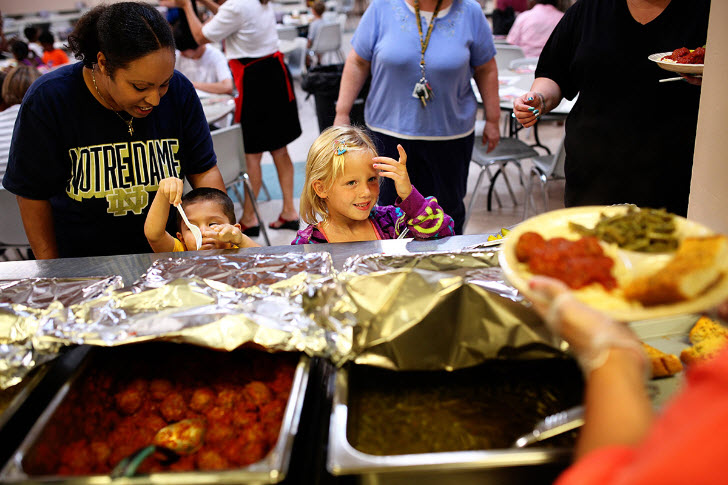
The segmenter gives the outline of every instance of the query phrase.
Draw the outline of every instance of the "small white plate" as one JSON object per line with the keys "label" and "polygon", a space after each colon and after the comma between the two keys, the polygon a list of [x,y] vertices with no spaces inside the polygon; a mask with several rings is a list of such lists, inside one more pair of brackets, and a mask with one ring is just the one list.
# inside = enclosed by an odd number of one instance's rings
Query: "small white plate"
{"label": "small white plate", "polygon": [[664,52],[662,53],[656,53],[648,56],[648,59],[657,63],[659,67],[668,71],[686,74],[698,75],[702,75],[703,73],[704,64],[683,64],[662,60],[664,56],[669,56],[673,52]]}
{"label": "small white plate", "polygon": [[[613,274],[619,287],[611,291],[606,291],[601,285],[596,284],[574,291],[576,297],[585,303],[606,313],[618,320],[625,321],[645,320],[691,313],[698,313],[718,305],[728,297],[728,276],[726,275],[715,285],[702,295],[692,300],[665,305],[644,306],[638,302],[629,301],[625,298],[621,287],[636,277],[652,273],[671,260],[671,253],[661,253],[653,254],[622,250],[615,245],[602,242],[605,254],[614,260]],[[626,212],[628,206],[622,205],[613,206],[593,206],[569,208],[541,214],[524,221],[513,229],[505,239],[499,255],[499,262],[508,281],[528,298],[531,293],[527,281],[533,276],[528,269],[528,265],[517,260],[515,250],[518,240],[523,233],[531,231],[536,232],[545,238],[563,237],[574,240],[582,236],[569,228],[569,222],[574,222],[587,227],[593,227],[602,213],[613,215]],[[676,235],[679,239],[690,236],[704,236],[715,234],[710,229],[697,223],[675,215]]]}

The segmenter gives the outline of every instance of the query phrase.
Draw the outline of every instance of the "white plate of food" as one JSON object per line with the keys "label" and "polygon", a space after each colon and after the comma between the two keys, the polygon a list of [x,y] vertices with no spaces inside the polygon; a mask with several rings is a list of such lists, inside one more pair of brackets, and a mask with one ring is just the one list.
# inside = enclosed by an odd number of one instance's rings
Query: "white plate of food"
{"label": "white plate of food", "polygon": [[648,56],[648,59],[658,64],[659,67],[668,71],[693,75],[702,75],[703,73],[704,64],[683,64],[670,59],[665,59],[669,56],[673,54],[673,52],[663,52],[661,53],[656,53]]}
{"label": "white plate of food", "polygon": [[[604,312],[621,321],[645,320],[704,311],[717,305],[728,298],[728,238],[716,235],[707,227],[678,216],[673,216],[674,230],[671,234],[675,241],[664,241],[664,233],[656,237],[657,244],[677,244],[679,248],[650,253],[624,249],[614,242],[597,241],[604,254],[594,261],[574,259],[574,249],[568,249],[564,254],[569,266],[565,268],[563,279],[570,280],[575,296],[587,304]],[[530,264],[518,259],[517,247],[522,235],[529,233],[530,238],[535,233],[544,239],[563,238],[570,243],[582,240],[583,236],[570,223],[577,224],[590,230],[596,227],[602,216],[609,220],[627,215],[633,205],[575,207],[544,213],[527,220],[515,227],[504,241],[499,258],[499,262],[509,282],[525,296],[530,296],[529,279],[549,264],[551,256],[534,258],[536,270]],[[598,273],[600,269],[612,275],[613,282],[588,282],[579,286],[582,275],[593,270]],[[697,259],[689,256],[696,251],[695,244],[707,244],[715,254],[708,261],[701,255],[705,248],[700,246]],[[691,295],[668,293],[674,289],[665,284],[675,273],[680,290]],[[611,268],[604,269],[604,256],[611,260]],[[555,265],[564,264],[564,259],[555,258]],[[580,262],[581,266],[572,266],[573,262]],[[519,249],[523,260],[523,245]],[[689,257],[684,261],[686,252]],[[681,258],[675,257],[680,252]]]}

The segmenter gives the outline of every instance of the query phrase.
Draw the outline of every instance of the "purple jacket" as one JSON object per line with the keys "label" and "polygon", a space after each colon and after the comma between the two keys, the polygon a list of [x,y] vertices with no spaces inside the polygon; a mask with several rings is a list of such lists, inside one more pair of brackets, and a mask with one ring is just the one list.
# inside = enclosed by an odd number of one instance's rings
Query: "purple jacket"
{"label": "purple jacket", "polygon": [[[410,229],[408,235],[418,239],[435,239],[454,235],[454,223],[451,217],[444,213],[434,197],[425,198],[413,187],[411,194],[403,201],[398,197],[393,206],[375,206],[371,211],[369,217],[381,239],[396,239],[406,228]],[[292,241],[291,245],[306,244],[329,243],[324,234],[318,229],[317,225],[310,225],[306,228],[298,231],[296,238]]]}

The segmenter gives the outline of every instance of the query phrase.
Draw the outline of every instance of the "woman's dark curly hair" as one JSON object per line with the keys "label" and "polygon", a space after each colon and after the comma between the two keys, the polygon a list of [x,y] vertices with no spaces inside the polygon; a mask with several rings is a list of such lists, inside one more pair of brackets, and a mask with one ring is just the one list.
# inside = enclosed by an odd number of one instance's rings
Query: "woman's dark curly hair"
{"label": "woman's dark curly hair", "polygon": [[77,59],[82,60],[85,66],[91,68],[97,61],[97,52],[102,52],[107,60],[107,72],[111,77],[117,68],[125,68],[129,63],[161,48],[168,48],[174,51],[175,45],[171,29],[167,21],[151,4],[132,2],[121,2],[108,5],[100,5],[92,9],[81,18],[68,38],[69,47]]}

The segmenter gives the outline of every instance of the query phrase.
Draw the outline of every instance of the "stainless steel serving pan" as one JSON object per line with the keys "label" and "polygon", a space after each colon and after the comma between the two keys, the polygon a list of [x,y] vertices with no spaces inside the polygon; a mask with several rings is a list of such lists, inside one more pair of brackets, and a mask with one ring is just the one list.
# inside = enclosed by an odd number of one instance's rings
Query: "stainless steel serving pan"
{"label": "stainless steel serving pan", "polygon": [[75,382],[90,363],[93,358],[87,358],[74,374],[60,389],[34,425],[15,453],[0,472],[0,483],[43,483],[84,484],[124,483],[135,484],[201,484],[206,483],[233,484],[270,484],[279,482],[285,478],[289,466],[294,439],[297,432],[307,384],[310,366],[310,359],[302,354],[295,371],[291,391],[283,418],[278,439],[275,445],[265,458],[244,468],[222,471],[169,472],[155,473],[138,477],[113,479],[106,475],[68,477],[64,476],[30,476],[23,470],[23,459],[38,441],[45,427]]}
{"label": "stainless steel serving pan", "polygon": [[[9,401],[7,407],[0,411],[0,434],[8,422],[18,410],[42,380],[52,364],[51,362],[36,369],[18,385],[19,390]],[[0,394],[16,392],[12,387],[6,390],[0,390]]]}
{"label": "stainless steel serving pan", "polygon": [[[333,475],[356,475],[359,483],[377,485],[427,485],[548,484],[552,483],[558,474],[570,464],[572,449],[540,448],[536,446],[522,449],[512,449],[379,456],[363,453],[354,448],[347,438],[349,381],[348,371],[344,368],[338,371],[335,376],[333,403],[330,419],[327,467]],[[687,334],[700,315],[684,315],[676,317],[629,323],[631,328],[640,339],[661,350],[678,355],[682,349],[689,345]],[[675,393],[684,379],[681,373],[672,377],[652,380],[648,385],[654,406],[660,407]]]}
{"label": "stainless steel serving pan", "polygon": [[571,449],[543,448],[447,452],[380,456],[363,453],[355,449],[347,439],[348,404],[348,371],[344,368],[336,372],[333,403],[330,421],[327,468],[333,475],[358,475],[359,483],[383,485],[393,484],[442,485],[486,485],[491,483],[500,485],[517,484],[549,484],[570,463]]}

